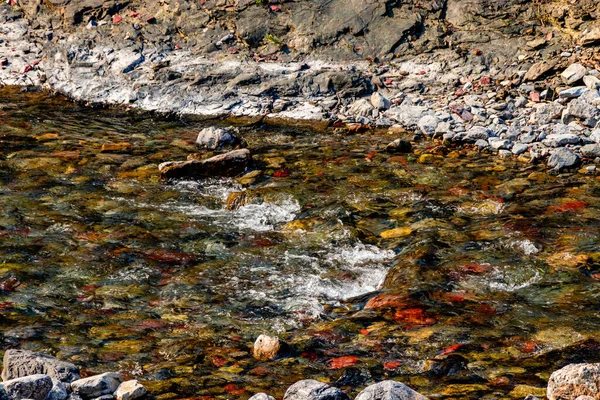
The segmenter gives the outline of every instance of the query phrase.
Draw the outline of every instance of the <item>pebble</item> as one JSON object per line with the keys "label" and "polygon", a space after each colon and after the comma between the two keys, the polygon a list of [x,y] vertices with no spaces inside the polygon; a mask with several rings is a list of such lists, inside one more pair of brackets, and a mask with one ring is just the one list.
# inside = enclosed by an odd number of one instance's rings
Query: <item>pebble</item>
{"label": "pebble", "polygon": [[576,98],[582,95],[587,89],[585,86],[579,86],[577,87],[576,87],[565,89],[559,92],[559,98],[567,99],[570,98]]}
{"label": "pebble", "polygon": [[278,338],[265,335],[260,335],[256,340],[253,347],[253,355],[256,359],[265,361],[269,360],[274,359],[279,351],[281,346],[280,342]]}
{"label": "pebble", "polygon": [[570,85],[577,82],[582,79],[585,75],[587,71],[585,67],[580,64],[576,63],[569,66],[561,75],[562,78],[565,84]]}
{"label": "pebble", "polygon": [[132,400],[137,399],[147,394],[147,389],[136,380],[132,380],[121,383],[114,394],[117,400]]}

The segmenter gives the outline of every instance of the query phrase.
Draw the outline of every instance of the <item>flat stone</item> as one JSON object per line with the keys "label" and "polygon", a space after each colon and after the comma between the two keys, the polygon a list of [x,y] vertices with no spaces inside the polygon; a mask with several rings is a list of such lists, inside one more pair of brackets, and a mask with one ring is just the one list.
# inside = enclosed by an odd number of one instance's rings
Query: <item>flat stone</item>
{"label": "flat stone", "polygon": [[534,81],[555,68],[558,63],[557,58],[552,60],[539,62],[531,66],[530,68],[524,76],[523,81]]}
{"label": "flat stone", "polygon": [[492,131],[488,128],[479,126],[475,126],[470,129],[462,136],[462,141],[469,143],[474,143],[478,140],[486,140],[492,135]]}
{"label": "flat stone", "polygon": [[399,382],[388,380],[387,381],[383,381],[373,385],[369,386],[359,393],[355,400],[427,400],[427,397],[424,396],[405,385]]}
{"label": "flat stone", "polygon": [[111,372],[93,376],[75,381],[71,383],[71,387],[74,394],[80,395],[83,399],[89,399],[101,396],[106,394],[110,394],[114,393],[122,382],[122,378],[120,374]]}
{"label": "flat stone", "polygon": [[18,350],[10,349],[5,352],[3,360],[3,369],[1,377],[5,381],[17,378],[38,374],[44,374],[60,381],[69,383],[80,378],[78,367],[71,363],[59,360],[53,357],[47,355],[26,350]]}
{"label": "flat stone", "polygon": [[512,148],[511,152],[516,155],[519,155],[524,153],[528,150],[529,146],[527,144],[521,143],[515,143]]}
{"label": "flat stone", "polygon": [[588,89],[595,90],[596,90],[600,89],[600,79],[595,76],[591,75],[588,75],[583,78],[584,83]]}
{"label": "flat stone", "polygon": [[578,144],[581,140],[578,135],[567,133],[562,134],[553,134],[547,135],[545,139],[541,142],[550,147],[559,147],[564,146],[568,144]]}
{"label": "flat stone", "polygon": [[495,150],[506,149],[504,150],[509,150],[513,147],[513,142],[509,140],[497,138],[491,138],[488,140],[491,148]]}
{"label": "flat stone", "polygon": [[552,373],[548,382],[547,393],[548,400],[568,400],[577,398],[579,396],[591,396],[595,399],[600,398],[600,364],[570,364]]}
{"label": "flat stone", "polygon": [[288,388],[284,396],[284,400],[349,400],[349,397],[343,392],[340,389],[332,387],[324,383],[309,379],[310,380],[302,380],[297,382]]}
{"label": "flat stone", "polygon": [[570,168],[575,166],[579,164],[580,160],[579,156],[572,151],[568,149],[564,148],[558,148],[552,152],[548,159],[547,166],[555,170],[559,171],[565,168]]}
{"label": "flat stone", "polygon": [[561,76],[566,85],[571,85],[580,80],[585,76],[587,71],[585,67],[580,64],[576,63],[569,66],[566,70],[562,72]]}
{"label": "flat stone", "polygon": [[577,86],[579,87],[575,87],[563,90],[559,93],[559,98],[575,98],[579,97],[587,90],[589,90],[584,86]]}
{"label": "flat stone", "polygon": [[178,162],[166,162],[159,165],[159,169],[162,179],[185,178],[233,177],[241,174],[247,169],[252,160],[251,154],[248,149],[240,149],[216,156],[203,161],[194,160]]}
{"label": "flat stone", "polygon": [[389,118],[393,120],[398,122],[404,126],[408,128],[412,128],[417,127],[418,123],[422,117],[429,113],[429,110],[425,107],[421,106],[407,105],[402,105],[393,107],[386,111],[385,115]]}
{"label": "flat stone", "polygon": [[589,144],[582,146],[580,150],[579,150],[582,156],[589,158],[593,158],[600,157],[600,144],[596,143],[592,144]]}
{"label": "flat stone", "polygon": [[600,41],[600,26],[597,26],[590,29],[585,33],[582,36],[579,41],[580,45],[584,46],[593,44],[599,41]]}
{"label": "flat stone", "polygon": [[359,99],[352,103],[347,111],[353,116],[360,116],[371,117],[372,113],[375,108],[367,99]]}
{"label": "flat stone", "polygon": [[530,118],[530,122],[534,124],[543,125],[550,123],[553,120],[561,118],[565,106],[559,103],[555,102],[549,103],[542,103],[534,106],[535,112],[531,114]]}
{"label": "flat stone", "polygon": [[132,380],[121,383],[117,389],[114,393],[114,397],[118,400],[132,400],[137,399],[146,395],[148,390],[136,380]]}
{"label": "flat stone", "polygon": [[3,382],[4,390],[10,400],[21,400],[25,399],[38,400],[45,400],[53,385],[51,376],[40,374],[38,374],[28,376],[14,379]]}

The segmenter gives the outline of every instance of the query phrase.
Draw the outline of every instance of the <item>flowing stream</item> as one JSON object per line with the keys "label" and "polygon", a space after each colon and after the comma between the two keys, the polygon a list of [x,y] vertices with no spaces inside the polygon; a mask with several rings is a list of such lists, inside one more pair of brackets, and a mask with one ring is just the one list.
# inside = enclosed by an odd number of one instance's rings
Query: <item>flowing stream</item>
{"label": "flowing stream", "polygon": [[[158,163],[184,159],[194,151],[197,132],[212,122],[172,119],[139,113],[87,108],[44,93],[25,93],[7,87],[0,90],[0,347],[44,351],[83,366],[88,373],[120,370],[141,380],[160,399],[246,398],[261,390],[281,398],[287,386],[301,378],[323,379],[353,394],[371,382],[395,378],[433,398],[522,398],[531,393],[542,394],[550,372],[570,362],[600,361],[600,284],[600,180],[581,172],[548,175],[543,167],[428,142],[417,143],[414,154],[388,154],[382,149],[397,136],[378,131],[348,136],[333,130],[315,132],[305,128],[239,124],[240,133],[248,142],[261,175],[239,179],[159,181]],[[265,363],[251,358],[252,342],[261,333],[277,335],[288,344],[283,355]],[[228,196],[244,191],[246,200],[240,208],[227,209]],[[106,152],[105,144],[119,144]]]}

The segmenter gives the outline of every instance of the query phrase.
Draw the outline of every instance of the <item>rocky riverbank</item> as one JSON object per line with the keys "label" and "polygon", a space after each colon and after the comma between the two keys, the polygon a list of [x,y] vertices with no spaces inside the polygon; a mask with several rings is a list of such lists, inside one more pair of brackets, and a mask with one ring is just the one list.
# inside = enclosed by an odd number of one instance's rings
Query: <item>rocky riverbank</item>
{"label": "rocky riverbank", "polygon": [[[549,167],[557,170],[574,167],[600,156],[598,72],[595,50],[600,30],[593,20],[597,6],[585,0],[576,4],[554,1],[532,3],[512,0],[500,2],[440,0],[401,4],[389,1],[349,2],[204,1],[199,4],[183,1],[147,5],[136,1],[118,2],[90,2],[11,0],[0,7],[0,83],[7,85],[37,86],[55,90],[77,100],[102,104],[119,104],[148,110],[213,117],[233,116],[298,121],[325,121],[348,131],[398,125],[447,142],[465,143],[507,157],[518,157],[525,162],[547,160]],[[590,165],[585,172],[595,172],[595,165]]]}
{"label": "rocky riverbank", "polygon": [[[4,353],[2,376],[3,381],[0,385],[0,400],[130,400],[152,398],[144,386],[134,379],[125,381],[120,373],[111,372],[81,378],[79,368],[75,365],[44,354],[21,350],[8,350]],[[591,400],[600,398],[600,364],[571,364],[551,374],[546,395],[549,400]],[[288,388],[284,396],[284,400],[349,400],[348,395],[338,388],[312,379],[305,379],[297,382]],[[383,400],[387,399],[408,400],[424,400],[428,398],[400,382],[387,380],[367,386],[357,395],[356,400]],[[255,357],[263,356],[271,351],[275,342],[279,350],[278,339],[262,335],[256,342],[254,348]],[[275,400],[265,393],[256,393],[249,400]],[[534,400],[539,398],[533,395],[528,395],[525,400]],[[276,350],[266,358],[274,358]]]}

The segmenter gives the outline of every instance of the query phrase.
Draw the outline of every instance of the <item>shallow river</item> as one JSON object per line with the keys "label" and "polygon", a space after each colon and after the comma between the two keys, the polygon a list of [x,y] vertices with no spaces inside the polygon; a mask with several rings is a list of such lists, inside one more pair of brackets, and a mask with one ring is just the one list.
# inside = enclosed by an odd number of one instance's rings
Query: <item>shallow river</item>
{"label": "shallow river", "polygon": [[[85,367],[87,374],[120,369],[141,380],[159,398],[246,398],[261,390],[280,398],[288,385],[303,377],[329,381],[352,394],[376,380],[397,379],[433,398],[523,398],[527,393],[543,394],[549,373],[569,362],[600,361],[600,230],[600,180],[578,172],[548,176],[545,168],[424,142],[415,144],[416,154],[389,154],[382,150],[395,136],[382,131],[347,136],[339,132],[240,124],[240,133],[248,142],[261,175],[244,179],[160,182],[156,165],[163,161],[182,160],[195,151],[196,133],[210,123],[163,119],[144,114],[85,108],[56,97],[0,88],[0,318],[1,348],[42,350]],[[251,358],[252,341],[261,333],[277,335],[289,345],[277,360],[262,363]],[[246,205],[231,211],[225,206],[229,193],[246,191]]]}

